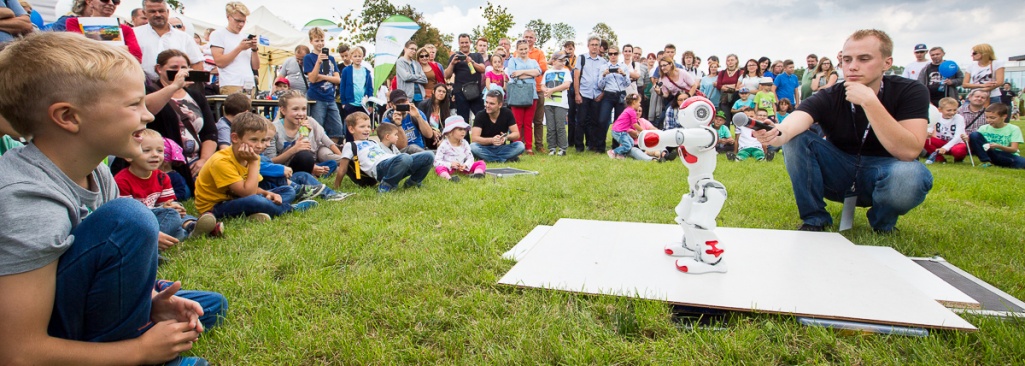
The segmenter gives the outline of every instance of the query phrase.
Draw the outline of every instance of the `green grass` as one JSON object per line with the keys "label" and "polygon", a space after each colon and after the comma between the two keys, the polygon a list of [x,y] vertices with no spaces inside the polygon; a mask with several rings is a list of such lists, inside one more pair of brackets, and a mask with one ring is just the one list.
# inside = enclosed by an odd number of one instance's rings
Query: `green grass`
{"label": "green grass", "polygon": [[[532,156],[510,166],[540,171],[540,175],[448,183],[431,174],[422,188],[379,196],[371,189],[357,189],[347,180],[343,190],[360,192],[342,203],[323,202],[316,210],[283,217],[263,226],[239,220],[228,221],[226,238],[190,240],[164,254],[172,260],[161,267],[159,277],[182,280],[187,288],[218,291],[227,296],[232,306],[224,324],[204,335],[192,352],[220,365],[286,364],[290,365],[347,364],[831,364],[1013,364],[1025,361],[1025,322],[968,316],[980,331],[975,333],[934,331],[926,338],[853,335],[798,325],[793,317],[737,313],[723,331],[684,329],[671,319],[670,308],[661,302],[499,286],[496,281],[515,264],[499,257],[537,225],[551,225],[561,218],[673,223],[673,209],[685,191],[686,170],[678,162],[662,164],[610,160],[603,155],[573,153],[565,157]],[[1022,172],[999,168],[973,168],[968,164],[930,165],[936,183],[924,204],[899,221],[900,234],[885,236],[873,235],[861,208],[853,230],[842,234],[856,244],[892,246],[907,256],[938,256],[1019,298],[1025,298],[1025,259]],[[720,226],[792,230],[800,223],[783,161],[728,163],[721,155],[716,177],[726,185],[731,195],[719,217]],[[839,218],[840,204],[829,203],[828,210]]]}

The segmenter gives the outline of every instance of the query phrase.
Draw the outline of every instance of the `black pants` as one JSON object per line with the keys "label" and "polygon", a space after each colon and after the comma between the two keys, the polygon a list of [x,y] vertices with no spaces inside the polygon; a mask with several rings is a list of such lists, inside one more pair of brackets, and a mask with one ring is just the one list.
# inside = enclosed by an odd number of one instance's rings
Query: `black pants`
{"label": "black pants", "polygon": [[568,99],[567,126],[567,134],[569,141],[569,145],[575,147],[579,150],[583,149],[582,135],[579,142],[574,138],[576,130],[580,129],[577,122],[576,115],[577,106],[575,96],[575,89],[572,85],[564,94]]}
{"label": "black pants", "polygon": [[474,116],[479,112],[484,109],[483,101],[483,97],[477,99],[469,102],[458,87],[453,88],[453,93],[455,97],[455,103],[457,114],[463,117],[468,123],[472,123]]}
{"label": "black pants", "polygon": [[603,151],[604,136],[598,136],[603,132],[608,132],[604,128],[604,123],[599,117],[600,102],[587,98],[582,98],[582,103],[578,105],[576,117],[578,122],[578,127],[574,132],[573,141],[579,151],[583,150],[585,143],[587,148],[593,151]]}

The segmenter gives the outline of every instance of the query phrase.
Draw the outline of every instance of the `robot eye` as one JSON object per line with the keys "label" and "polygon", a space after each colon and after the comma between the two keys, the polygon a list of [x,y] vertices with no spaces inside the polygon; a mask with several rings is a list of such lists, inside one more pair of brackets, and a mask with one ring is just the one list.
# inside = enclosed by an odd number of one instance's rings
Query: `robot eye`
{"label": "robot eye", "polygon": [[706,122],[711,120],[711,110],[708,106],[701,104],[703,105],[698,105],[694,112],[694,115],[697,120],[702,122]]}

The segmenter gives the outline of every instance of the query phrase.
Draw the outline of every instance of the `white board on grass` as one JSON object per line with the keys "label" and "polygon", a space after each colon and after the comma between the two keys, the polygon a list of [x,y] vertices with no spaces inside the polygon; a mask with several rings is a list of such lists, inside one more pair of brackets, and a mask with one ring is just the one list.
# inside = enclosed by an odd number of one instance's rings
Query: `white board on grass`
{"label": "white board on grass", "polygon": [[926,295],[946,306],[961,309],[980,309],[981,306],[978,301],[959,290],[894,249],[889,247],[871,246],[857,246],[878,262],[885,265],[899,274],[900,278],[913,285]]}
{"label": "white board on grass", "polygon": [[592,294],[607,294],[657,300],[686,305],[744,311],[757,311],[882,324],[962,330],[976,330],[972,325],[901,279],[899,275],[838,234],[771,230],[718,228],[717,232],[727,254],[730,272],[722,274],[687,275],[676,270],[673,257],[664,255],[663,247],[666,242],[680,239],[681,231],[678,225],[611,222],[562,219],[498,282],[507,285],[542,288]]}
{"label": "white board on grass", "polygon": [[542,225],[538,225],[533,230],[511,249],[502,255],[503,258],[518,261],[528,254],[528,253],[553,226]]}

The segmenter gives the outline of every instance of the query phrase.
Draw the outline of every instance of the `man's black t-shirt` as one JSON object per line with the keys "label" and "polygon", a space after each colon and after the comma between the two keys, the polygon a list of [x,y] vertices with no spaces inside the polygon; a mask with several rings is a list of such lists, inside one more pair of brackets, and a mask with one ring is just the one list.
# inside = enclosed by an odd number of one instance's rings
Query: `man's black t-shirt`
{"label": "man's black t-shirt", "polygon": [[[939,65],[935,65],[929,62],[924,71],[925,75],[927,76],[928,88],[930,96],[930,102],[934,105],[938,105],[938,101],[946,96],[945,87],[943,91],[939,90],[941,86],[945,86],[943,83],[944,77],[943,79],[939,72]],[[955,85],[947,86],[956,88]]]}
{"label": "man's black t-shirt", "polygon": [[480,136],[484,138],[491,138],[509,131],[510,127],[516,125],[515,119],[510,109],[503,107],[500,110],[497,120],[493,122],[485,109],[475,115],[473,127],[482,129]]}
{"label": "man's black t-shirt", "polygon": [[1006,105],[1010,107],[1012,104],[1013,98],[1017,95],[1015,92],[1008,90],[1000,89],[1001,91],[1001,103]]}
{"label": "man's black t-shirt", "polygon": [[[483,73],[479,72],[470,73],[470,65],[468,61],[465,63],[458,63],[453,66],[454,78],[453,86],[456,91],[460,90],[462,85],[468,82],[481,82]],[[467,56],[478,64],[483,64],[484,60],[482,55],[478,53],[471,53]],[[450,56],[449,63],[450,65],[453,61],[458,53],[455,53]]]}
{"label": "man's black t-shirt", "polygon": [[[829,88],[821,90],[802,102],[798,109],[809,114],[813,119],[821,125],[829,141],[846,153],[854,155],[858,153],[862,137],[868,125],[868,120],[861,106],[856,106],[852,113],[852,103],[847,101],[844,83],[838,83]],[[928,119],[929,103],[929,93],[925,86],[916,81],[898,76],[884,76],[881,93],[879,98],[884,107],[896,121],[911,119]],[[874,129],[869,133],[861,153],[866,156],[876,156],[893,157],[879,142]]]}

